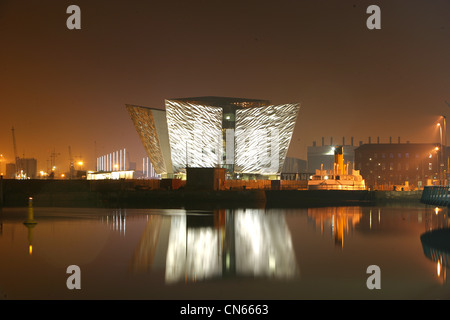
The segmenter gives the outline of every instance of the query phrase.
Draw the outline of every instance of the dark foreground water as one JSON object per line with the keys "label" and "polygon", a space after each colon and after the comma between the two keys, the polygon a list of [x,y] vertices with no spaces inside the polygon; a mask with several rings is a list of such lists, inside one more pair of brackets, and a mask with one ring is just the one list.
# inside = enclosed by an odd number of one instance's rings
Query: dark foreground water
{"label": "dark foreground water", "polygon": [[[449,227],[448,210],[419,205],[410,207],[340,207],[297,209],[228,209],[209,211],[173,209],[116,209],[33,208],[35,224],[26,226],[28,208],[4,208],[0,215],[0,299],[311,299],[450,299],[450,286],[447,280],[448,237],[425,243],[421,239],[422,235],[433,230]],[[368,289],[367,280],[373,275],[366,270],[371,265],[379,266],[378,278],[380,289]],[[66,269],[72,265],[78,266],[80,271],[76,280]],[[67,282],[69,276],[73,284],[80,280],[81,289],[68,289]]]}

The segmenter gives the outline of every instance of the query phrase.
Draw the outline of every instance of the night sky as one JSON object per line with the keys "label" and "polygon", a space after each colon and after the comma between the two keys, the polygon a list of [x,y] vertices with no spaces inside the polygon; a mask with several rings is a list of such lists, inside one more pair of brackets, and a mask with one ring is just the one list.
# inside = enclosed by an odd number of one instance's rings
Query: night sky
{"label": "night sky", "polygon": [[[288,156],[306,158],[306,148],[324,137],[326,142],[341,143],[344,136],[348,144],[353,136],[356,144],[380,137],[382,143],[400,137],[402,142],[439,142],[439,132],[436,125],[440,115],[450,116],[450,108],[444,102],[450,100],[450,0],[368,1],[355,0],[293,1],[216,1],[72,0],[0,0],[0,151],[11,163],[14,158],[11,129],[14,125],[19,156],[38,158],[38,170],[46,170],[51,151],[58,153],[56,164],[60,172],[69,171],[69,145],[75,158],[81,156],[88,165],[85,169],[95,169],[95,156],[126,148],[140,169],[145,152],[125,107],[126,103],[161,108],[167,98],[202,96],[228,96],[271,100],[274,104],[297,102],[302,104]],[[368,30],[366,8],[373,3],[381,7],[381,30]],[[66,8],[73,3],[81,8],[81,30],[68,30]]]}

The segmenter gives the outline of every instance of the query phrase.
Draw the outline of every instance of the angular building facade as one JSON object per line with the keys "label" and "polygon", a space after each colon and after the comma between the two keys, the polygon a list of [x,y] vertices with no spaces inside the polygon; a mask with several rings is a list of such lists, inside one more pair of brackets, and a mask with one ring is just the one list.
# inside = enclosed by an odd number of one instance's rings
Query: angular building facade
{"label": "angular building facade", "polygon": [[125,105],[157,174],[167,177],[183,176],[186,172],[186,167],[221,167],[227,170],[228,175],[237,176],[259,176],[276,175],[281,172],[293,132],[300,106],[298,103],[278,105],[273,105],[267,100],[215,97],[189,98],[170,99],[165,101],[165,110],[133,105]]}

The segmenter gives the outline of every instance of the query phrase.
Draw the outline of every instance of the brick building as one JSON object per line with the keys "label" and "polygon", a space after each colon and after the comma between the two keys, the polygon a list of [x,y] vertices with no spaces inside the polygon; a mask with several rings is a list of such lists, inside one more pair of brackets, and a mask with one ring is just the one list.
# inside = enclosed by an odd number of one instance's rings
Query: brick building
{"label": "brick building", "polygon": [[440,144],[430,143],[419,144],[415,143],[370,143],[360,145],[355,151],[355,166],[360,172],[365,180],[366,184],[370,189],[387,190],[391,190],[395,188],[416,189],[422,189],[425,185],[445,183],[445,178],[448,166],[448,161],[441,161],[445,158]]}

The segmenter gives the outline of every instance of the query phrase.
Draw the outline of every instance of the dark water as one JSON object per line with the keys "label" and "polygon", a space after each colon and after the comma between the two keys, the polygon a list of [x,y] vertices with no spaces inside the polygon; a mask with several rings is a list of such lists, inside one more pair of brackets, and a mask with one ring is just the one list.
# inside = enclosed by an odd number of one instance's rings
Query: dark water
{"label": "dark water", "polygon": [[[448,253],[441,245],[448,244],[448,237],[426,244],[421,241],[421,235],[430,231],[450,227],[447,209],[436,210],[432,206],[420,206],[408,207],[340,207],[297,209],[241,209],[205,211],[197,210],[136,209],[118,210],[105,209],[33,208],[35,225],[23,225],[28,217],[28,209],[3,209],[0,218],[0,294],[2,299],[445,299],[450,298],[450,287],[446,277]],[[68,290],[66,282],[71,275],[66,272],[70,265],[79,265],[81,289]],[[366,270],[371,264],[380,267],[380,289],[369,290],[366,283],[370,275]]]}

